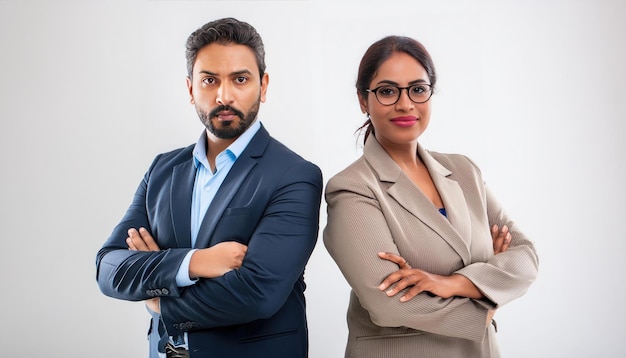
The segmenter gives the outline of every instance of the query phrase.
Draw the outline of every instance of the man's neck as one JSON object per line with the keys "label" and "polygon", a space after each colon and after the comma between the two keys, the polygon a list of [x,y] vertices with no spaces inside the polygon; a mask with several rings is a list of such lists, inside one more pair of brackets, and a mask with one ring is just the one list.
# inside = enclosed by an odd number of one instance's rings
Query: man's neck
{"label": "man's neck", "polygon": [[234,142],[238,138],[226,139],[217,137],[213,134],[207,130],[207,151],[206,156],[212,172],[215,172],[215,163],[217,155],[223,151]]}

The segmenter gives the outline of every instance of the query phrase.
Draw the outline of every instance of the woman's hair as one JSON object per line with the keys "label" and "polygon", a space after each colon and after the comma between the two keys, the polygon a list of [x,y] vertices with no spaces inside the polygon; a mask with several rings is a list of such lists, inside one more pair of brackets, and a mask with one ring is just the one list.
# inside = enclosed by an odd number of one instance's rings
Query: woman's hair
{"label": "woman's hair", "polygon": [[254,52],[259,71],[260,77],[262,78],[266,69],[265,60],[265,52],[263,43],[261,38],[253,26],[247,23],[233,18],[224,18],[207,23],[192,33],[188,38],[186,44],[186,55],[188,76],[192,78],[193,67],[199,50],[205,46],[214,43],[225,45],[233,43],[247,46]]}
{"label": "woman's hair", "polygon": [[[411,38],[403,36],[387,36],[374,43],[367,49],[360,62],[356,84],[358,94],[363,98],[367,98],[369,87],[379,68],[394,52],[402,52],[408,54],[420,63],[426,71],[433,91],[435,88],[437,77],[432,59],[425,47],[419,42]],[[364,139],[364,143],[370,134],[374,131],[369,115],[368,118],[361,127],[357,128],[357,132],[366,129]]]}

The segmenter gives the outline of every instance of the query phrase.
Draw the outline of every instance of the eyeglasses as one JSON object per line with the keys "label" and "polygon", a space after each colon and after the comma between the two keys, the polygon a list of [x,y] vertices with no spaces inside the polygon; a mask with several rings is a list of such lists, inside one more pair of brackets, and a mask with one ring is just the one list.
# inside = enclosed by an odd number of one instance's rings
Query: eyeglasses
{"label": "eyeglasses", "polygon": [[412,101],[418,104],[424,103],[428,101],[432,95],[432,86],[429,84],[418,84],[406,87],[400,87],[393,85],[385,85],[372,89],[367,89],[366,91],[374,94],[380,104],[387,106],[396,104],[399,100],[402,90],[406,89],[409,97]]}

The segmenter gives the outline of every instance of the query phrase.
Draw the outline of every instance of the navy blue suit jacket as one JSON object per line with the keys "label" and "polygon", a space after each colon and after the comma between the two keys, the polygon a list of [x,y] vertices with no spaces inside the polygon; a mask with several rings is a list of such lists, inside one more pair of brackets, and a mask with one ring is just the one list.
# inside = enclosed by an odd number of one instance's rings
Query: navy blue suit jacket
{"label": "navy blue suit jacket", "polygon": [[[307,357],[308,337],[304,295],[305,285],[303,277],[305,266],[315,246],[318,234],[319,212],[323,184],[320,168],[302,158],[274,139],[261,127],[232,168],[213,200],[201,225],[195,248],[205,248],[224,241],[236,241],[249,246],[242,267],[217,278],[200,280],[187,288],[177,288],[175,277],[183,258],[191,249],[190,216],[195,169],[192,156],[193,145],[157,156],[139,186],[127,212],[96,256],[97,282],[104,295],[125,300],[138,301],[160,296],[161,318],[168,335],[188,334],[191,357]],[[153,252],[129,251],[125,242],[128,228],[146,227],[157,241],[161,251]]]}

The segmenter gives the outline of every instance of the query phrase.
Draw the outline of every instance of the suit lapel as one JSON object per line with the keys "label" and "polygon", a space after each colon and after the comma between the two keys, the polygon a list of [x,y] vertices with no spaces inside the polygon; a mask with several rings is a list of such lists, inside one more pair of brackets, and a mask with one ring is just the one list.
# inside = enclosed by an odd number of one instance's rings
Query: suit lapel
{"label": "suit lapel", "polygon": [[191,206],[192,194],[196,170],[192,158],[174,167],[172,176],[171,187],[171,196],[170,207],[176,240],[179,247],[191,247],[191,232],[190,228],[191,216]]}
{"label": "suit lapel", "polygon": [[387,193],[404,208],[436,233],[454,249],[466,264],[470,261],[469,243],[462,238],[469,238],[469,215],[461,188],[455,181],[448,178],[452,173],[439,164],[429,153],[418,146],[418,152],[425,163],[444,203],[448,214],[448,218],[444,217],[433,204],[409,178],[404,174],[400,168],[389,156],[375,139],[371,137],[365,145],[364,154],[372,166],[377,172],[381,181],[391,183]]}
{"label": "suit lapel", "polygon": [[217,224],[225,210],[252,169],[257,163],[257,157],[261,157],[270,139],[269,134],[262,126],[254,136],[247,147],[236,161],[218,190],[208,209],[200,227],[196,241],[195,248],[201,248],[208,247],[216,243],[211,238]]}

